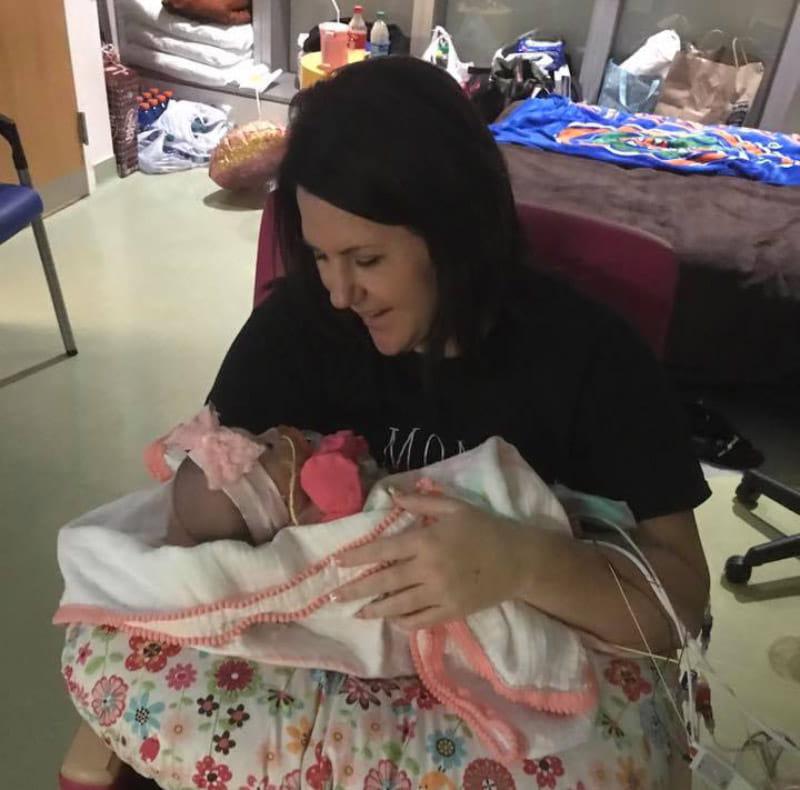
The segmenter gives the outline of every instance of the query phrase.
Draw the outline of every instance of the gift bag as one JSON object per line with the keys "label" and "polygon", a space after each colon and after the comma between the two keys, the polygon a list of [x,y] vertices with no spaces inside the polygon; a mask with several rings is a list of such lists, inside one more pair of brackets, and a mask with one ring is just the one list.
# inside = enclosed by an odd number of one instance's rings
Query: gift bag
{"label": "gift bag", "polygon": [[652,113],[658,101],[662,80],[657,77],[643,77],[634,75],[610,60],[606,69],[599,99],[598,104],[603,107],[619,110],[629,113]]}
{"label": "gift bag", "polygon": [[474,64],[460,62],[452,38],[445,28],[437,25],[433,31],[431,41],[420,59],[443,68],[462,86],[466,85],[469,78],[469,68]]}
{"label": "gift bag", "polygon": [[666,77],[655,112],[659,114],[707,124],[720,124],[743,125],[746,117],[760,86],[764,72],[763,62],[748,62],[743,46],[734,38],[733,45],[733,66],[713,58],[715,54],[695,49],[678,53]]}

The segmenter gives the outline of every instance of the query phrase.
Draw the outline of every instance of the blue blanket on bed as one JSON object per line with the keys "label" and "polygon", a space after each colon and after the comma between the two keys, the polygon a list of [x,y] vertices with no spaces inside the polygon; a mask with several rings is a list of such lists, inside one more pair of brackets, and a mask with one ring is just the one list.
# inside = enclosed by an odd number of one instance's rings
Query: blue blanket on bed
{"label": "blue blanket on bed", "polygon": [[501,121],[490,127],[498,143],[513,143],[543,150],[592,158],[624,166],[657,168],[682,173],[702,173],[744,177],[778,185],[800,185],[800,136],[737,127],[704,125],[688,121],[644,114],[630,114],[583,104],[575,104],[562,97],[555,96],[541,99],[528,99]]}

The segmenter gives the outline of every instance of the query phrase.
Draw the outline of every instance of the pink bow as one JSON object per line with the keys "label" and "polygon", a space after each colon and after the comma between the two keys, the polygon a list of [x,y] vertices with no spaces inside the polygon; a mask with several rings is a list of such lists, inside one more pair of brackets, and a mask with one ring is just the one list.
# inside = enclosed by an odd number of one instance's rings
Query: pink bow
{"label": "pink bow", "polygon": [[325,521],[346,517],[360,511],[363,506],[365,497],[358,461],[369,452],[366,440],[350,431],[340,431],[322,439],[316,452],[304,465],[301,471],[301,486],[312,501],[321,511]]}
{"label": "pink bow", "polygon": [[220,425],[218,416],[212,407],[206,406],[188,422],[181,424],[165,437],[164,444],[194,455],[205,472],[210,490],[219,490],[232,484],[251,471],[264,451],[264,446],[243,433]]}

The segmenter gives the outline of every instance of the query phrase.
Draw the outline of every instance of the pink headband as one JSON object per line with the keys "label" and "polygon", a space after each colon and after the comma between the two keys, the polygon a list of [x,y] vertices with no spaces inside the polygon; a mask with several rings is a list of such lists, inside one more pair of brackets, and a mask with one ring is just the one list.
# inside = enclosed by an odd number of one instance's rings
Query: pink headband
{"label": "pink headband", "polygon": [[265,446],[244,433],[220,425],[217,413],[207,405],[187,423],[182,423],[166,436],[149,447],[146,452],[146,461],[153,477],[163,481],[169,479],[186,454],[204,471],[210,490],[222,490],[232,501],[240,512],[256,545],[270,540],[279,530],[290,522],[290,513],[275,483],[258,460],[265,450]]}

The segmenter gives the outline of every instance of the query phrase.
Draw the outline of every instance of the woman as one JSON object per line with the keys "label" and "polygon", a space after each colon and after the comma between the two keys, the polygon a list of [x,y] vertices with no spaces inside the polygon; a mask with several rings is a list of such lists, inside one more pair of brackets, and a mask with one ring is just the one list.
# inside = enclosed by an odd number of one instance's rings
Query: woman
{"label": "woman", "polygon": [[[710,494],[691,452],[682,418],[657,364],[628,325],[557,281],[527,267],[507,171],[498,148],[456,83],[444,72],[414,59],[391,58],[348,67],[329,81],[299,95],[293,105],[288,148],[275,194],[277,230],[288,275],[248,320],[225,359],[209,397],[224,422],[258,432],[277,424],[291,424],[326,433],[347,427],[367,437],[373,454],[390,472],[423,466],[499,435],[514,445],[545,481],[627,502],[638,521],[636,541],[660,576],[677,611],[691,631],[699,630],[710,581],[692,510]],[[434,524],[349,552],[345,564],[390,563],[385,569],[338,592],[341,598],[370,598],[362,617],[388,617],[407,628],[430,626],[515,597],[609,643],[639,650],[670,651],[676,636],[638,571],[620,556],[543,529],[521,531],[465,503],[404,492],[396,502],[415,515],[436,517]],[[615,573],[637,620],[631,617]]]}
{"label": "woman", "polygon": [[[697,631],[707,596],[708,573],[691,511],[709,495],[699,467],[690,453],[681,417],[654,360],[629,327],[557,282],[527,272],[507,171],[493,138],[448,76],[415,59],[396,58],[349,68],[295,100],[290,141],[275,197],[279,237],[289,276],[247,322],[225,360],[209,398],[225,422],[257,431],[282,422],[326,432],[348,427],[368,437],[374,456],[391,471],[420,467],[499,435],[516,446],[543,480],[628,502],[640,524],[637,540],[658,572],[689,628]],[[388,596],[363,611],[364,616],[388,616],[409,627],[427,626],[516,596],[581,629],[618,644],[643,647],[601,551],[543,532],[524,535],[459,503],[404,494],[398,502],[415,513],[439,516],[437,525],[351,554],[347,562],[405,561],[340,594],[347,597]],[[674,636],[633,568],[614,556],[608,558],[623,579],[651,648],[669,650]]]}

